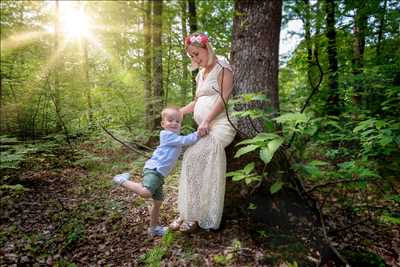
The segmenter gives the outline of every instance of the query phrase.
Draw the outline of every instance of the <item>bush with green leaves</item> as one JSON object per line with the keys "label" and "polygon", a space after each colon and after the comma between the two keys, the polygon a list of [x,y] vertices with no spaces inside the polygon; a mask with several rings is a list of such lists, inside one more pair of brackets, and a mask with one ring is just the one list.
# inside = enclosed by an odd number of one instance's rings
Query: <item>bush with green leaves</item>
{"label": "bush with green leaves", "polygon": [[398,152],[400,144],[400,122],[395,120],[388,120],[371,117],[371,118],[359,122],[353,130],[354,133],[358,138],[362,147],[361,152],[361,156],[367,158],[371,157],[388,156],[395,156],[399,157],[400,155]]}

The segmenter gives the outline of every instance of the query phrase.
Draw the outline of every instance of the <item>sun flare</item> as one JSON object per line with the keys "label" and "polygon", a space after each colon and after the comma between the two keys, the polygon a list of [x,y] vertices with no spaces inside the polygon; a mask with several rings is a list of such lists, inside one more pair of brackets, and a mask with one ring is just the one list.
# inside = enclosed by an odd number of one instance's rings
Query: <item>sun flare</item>
{"label": "sun flare", "polygon": [[88,37],[90,34],[90,21],[88,17],[85,13],[82,7],[76,8],[78,7],[73,6],[71,2],[60,2],[63,3],[60,7],[60,22],[64,31],[65,35],[70,38],[75,38]]}

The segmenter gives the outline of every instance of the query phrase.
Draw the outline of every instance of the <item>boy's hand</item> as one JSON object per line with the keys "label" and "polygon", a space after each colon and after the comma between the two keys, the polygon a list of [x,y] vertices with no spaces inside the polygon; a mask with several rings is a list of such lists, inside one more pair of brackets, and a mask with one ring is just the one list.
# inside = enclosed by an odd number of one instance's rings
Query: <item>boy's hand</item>
{"label": "boy's hand", "polygon": [[210,126],[208,121],[203,121],[199,126],[197,131],[200,136],[202,137],[208,134],[210,129]]}

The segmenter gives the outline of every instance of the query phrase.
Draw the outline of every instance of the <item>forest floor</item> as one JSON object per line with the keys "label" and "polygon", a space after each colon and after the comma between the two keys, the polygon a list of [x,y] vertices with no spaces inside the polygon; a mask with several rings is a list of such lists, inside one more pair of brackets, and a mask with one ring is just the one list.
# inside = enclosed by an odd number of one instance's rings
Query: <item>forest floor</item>
{"label": "forest floor", "polygon": [[[1,191],[0,266],[167,266],[317,266],[319,257],[318,252],[308,243],[309,233],[305,227],[293,227],[294,231],[281,230],[252,225],[247,218],[225,219],[219,231],[199,230],[190,234],[172,232],[163,238],[150,238],[147,233],[148,222],[148,202],[136,197],[122,188],[114,185],[111,180],[113,175],[128,170],[135,174],[135,179],[140,180],[140,171],[144,159],[136,159],[126,151],[100,139],[95,141],[85,142],[76,145],[73,149],[61,148],[51,152],[47,151],[31,155],[18,172],[6,172],[6,179],[22,185],[11,190],[3,185]],[[361,224],[350,230],[348,245],[357,250],[352,244],[357,238],[357,244],[365,243],[368,249],[381,257],[388,266],[399,266],[399,249],[400,239],[398,225],[382,224],[378,228]],[[162,208],[161,221],[165,224],[170,223],[177,215],[176,207],[177,193],[177,174],[167,178],[165,189],[166,198]],[[369,266],[385,266],[377,264]]]}

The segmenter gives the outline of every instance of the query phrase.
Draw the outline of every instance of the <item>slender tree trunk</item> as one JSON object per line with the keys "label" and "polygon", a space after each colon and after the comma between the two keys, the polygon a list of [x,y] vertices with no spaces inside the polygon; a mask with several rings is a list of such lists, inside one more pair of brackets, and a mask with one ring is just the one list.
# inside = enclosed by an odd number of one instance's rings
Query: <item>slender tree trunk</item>
{"label": "slender tree trunk", "polygon": [[387,6],[387,0],[384,0],[383,10],[381,11],[380,18],[380,22],[378,34],[378,39],[376,49],[376,55],[378,59],[379,60],[381,52],[381,48],[382,44],[383,36],[385,25],[386,12]]}
{"label": "slender tree trunk", "polygon": [[[321,21],[320,16],[317,15],[316,17],[315,28],[314,44],[313,53],[313,60],[315,61],[319,61],[319,43],[321,31]],[[320,1],[322,0],[317,0],[315,7],[314,13],[316,14],[320,14]]]}
{"label": "slender tree trunk", "polygon": [[[55,109],[57,116],[56,125],[57,131],[61,131],[62,127],[62,122],[61,124],[60,118],[62,118],[61,114],[60,97],[60,84],[59,80],[60,66],[60,60],[58,57],[55,61],[54,66],[53,77],[54,81],[53,92],[53,101],[55,108]],[[59,19],[60,15],[59,6],[59,1],[57,0],[55,2],[56,13],[55,11],[54,26],[55,26],[54,39],[54,43],[53,52],[55,55],[59,53],[60,41],[60,24]]]}
{"label": "slender tree trunk", "polygon": [[144,84],[145,118],[145,123],[146,129],[151,130],[153,129],[152,104],[152,68],[151,63],[152,65],[151,44],[151,28],[152,24],[151,21],[151,17],[152,1],[148,1],[144,3],[145,7],[144,28],[144,70],[144,77],[145,75]]}
{"label": "slender tree trunk", "polygon": [[303,0],[304,2],[305,14],[304,19],[303,23],[304,21],[305,38],[307,50],[307,59],[309,66],[310,67],[311,67],[312,59],[312,49],[311,30],[311,10],[309,0]]}
{"label": "slender tree trunk", "polygon": [[[195,0],[188,0],[188,7],[189,21],[190,33],[194,33],[197,32],[198,29],[197,24],[197,16],[196,5]],[[192,99],[194,99],[196,91],[196,83],[195,79],[197,75],[197,71],[193,71],[195,72],[192,72]]]}
{"label": "slender tree trunk", "polygon": [[326,35],[328,42],[327,50],[329,66],[328,81],[328,89],[327,110],[327,114],[337,116],[340,114],[340,104],[338,86],[338,71],[337,50],[336,41],[335,18],[335,0],[325,0],[326,24]]}
{"label": "slender tree trunk", "polygon": [[[187,96],[187,89],[188,85],[187,80],[188,82],[189,73],[187,67],[188,64],[186,52],[184,49],[181,49],[182,65],[182,72],[181,93],[181,100],[180,102],[183,107],[187,102],[186,98]],[[184,44],[185,37],[187,36],[187,2],[185,1],[180,1],[181,7],[181,17],[182,39],[181,46],[185,45]]]}
{"label": "slender tree trunk", "polygon": [[92,101],[91,90],[91,86],[89,73],[89,69],[88,48],[88,44],[86,39],[84,39],[83,42],[83,46],[84,58],[83,56],[84,61],[83,63],[84,81],[86,90],[86,94],[88,113],[87,111],[88,117],[88,129],[92,129],[94,125],[93,110]]}
{"label": "slender tree trunk", "polygon": [[[164,92],[164,97],[163,102],[165,106],[168,102],[169,86],[170,79],[171,65],[172,46],[172,34],[169,34],[168,37],[168,49],[167,66],[167,72],[165,81]],[[171,29],[168,31],[171,32]]]}
{"label": "slender tree trunk", "polygon": [[156,127],[160,125],[161,120],[160,113],[164,103],[162,103],[163,98],[164,94],[163,87],[163,77],[162,54],[162,16],[163,0],[154,0],[153,3],[153,47],[154,55],[153,59],[154,75],[153,85],[154,99],[154,107],[153,111],[154,117],[154,124]]}
{"label": "slender tree trunk", "polygon": [[[235,4],[235,14],[233,25],[233,37],[231,57],[235,74],[234,83],[234,96],[239,96],[248,93],[261,93],[267,97],[267,101],[255,101],[251,103],[238,106],[237,109],[244,110],[258,108],[268,113],[273,117],[279,113],[279,99],[278,95],[279,43],[282,1],[258,1],[238,0]],[[239,129],[248,136],[253,136],[258,132],[263,131],[263,123],[257,120],[253,122],[247,118],[239,121]]]}
{"label": "slender tree trunk", "polygon": [[357,4],[359,5],[356,9],[356,13],[354,18],[353,39],[353,57],[352,62],[353,66],[354,84],[353,103],[359,106],[362,102],[363,78],[362,80],[363,66],[363,62],[365,43],[365,31],[367,20],[366,10],[365,6],[366,2],[361,1]]}

